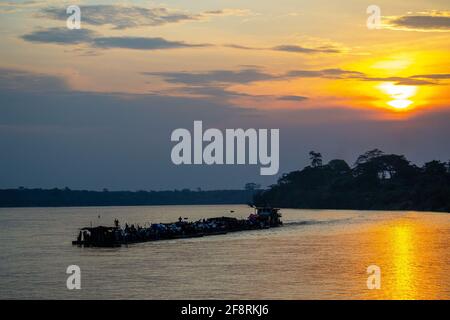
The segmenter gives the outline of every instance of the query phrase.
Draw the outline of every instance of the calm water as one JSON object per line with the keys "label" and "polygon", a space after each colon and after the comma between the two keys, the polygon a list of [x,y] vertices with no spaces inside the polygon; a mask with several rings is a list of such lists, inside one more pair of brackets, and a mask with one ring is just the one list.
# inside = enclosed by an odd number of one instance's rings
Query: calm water
{"label": "calm water", "polygon": [[[115,249],[81,248],[70,245],[76,236],[78,227],[101,224],[111,225],[116,216],[123,222],[135,223],[175,221],[179,216],[195,219],[225,215],[245,217],[251,212],[247,206],[157,206],[149,207],[42,208],[0,209],[0,298],[53,299],[59,298],[114,299],[132,298],[149,299],[180,299],[184,298],[205,299],[270,299],[383,299],[450,299],[450,215],[441,213],[341,211],[327,210],[282,210],[285,226],[277,229],[245,232],[209,237],[138,244]],[[70,291],[66,288],[66,267],[72,263],[81,267],[82,289]],[[381,268],[381,290],[368,290],[366,268],[373,263]]]}

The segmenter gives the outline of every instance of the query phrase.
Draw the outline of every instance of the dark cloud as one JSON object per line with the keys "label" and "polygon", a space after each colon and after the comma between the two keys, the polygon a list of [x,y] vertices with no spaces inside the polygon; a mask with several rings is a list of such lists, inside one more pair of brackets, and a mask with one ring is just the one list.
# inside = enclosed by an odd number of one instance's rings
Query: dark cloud
{"label": "dark cloud", "polygon": [[434,81],[425,80],[423,79],[419,79],[415,76],[409,77],[373,77],[365,76],[357,77],[356,78],[363,81],[390,82],[395,82],[395,84],[400,85],[437,85],[438,83]]}
{"label": "dark cloud", "polygon": [[197,47],[201,47],[210,46],[207,44],[190,44],[180,41],[169,41],[159,37],[155,38],[137,37],[101,37],[93,39],[93,46],[101,48],[121,48],[141,50],[148,50],[171,49],[178,48]]}
{"label": "dark cloud", "polygon": [[205,11],[205,14],[217,15],[221,15],[224,14],[224,10],[208,10],[210,11]]}
{"label": "dark cloud", "polygon": [[[24,40],[32,42],[60,44],[88,44],[94,47],[101,48],[124,48],[140,50],[150,50],[195,47],[208,47],[212,44],[193,44],[180,41],[171,41],[158,37],[148,38],[150,37],[134,37],[130,36],[114,37],[103,37],[91,30],[85,28],[72,30],[64,27],[52,27],[54,28],[43,29],[34,31],[20,37]],[[246,50],[270,50],[301,53],[336,53],[340,51],[327,47],[311,48],[307,48],[294,45],[284,45],[268,48],[258,48],[235,44],[227,44],[223,46],[237,49]]]}
{"label": "dark cloud", "polygon": [[260,96],[251,95],[230,90],[225,87],[227,86],[219,85],[206,85],[200,86],[186,86],[177,90],[177,92],[185,93],[187,94],[207,97],[215,99],[221,99],[221,101],[229,101],[229,99],[240,97],[248,97],[257,98]]}
{"label": "dark cloud", "polygon": [[285,96],[280,96],[277,98],[278,100],[287,101],[296,101],[298,102],[303,101],[308,99],[307,97],[294,95],[287,95]]}
{"label": "dark cloud", "polygon": [[[242,16],[251,14],[248,10],[236,9],[228,9],[212,10],[199,13],[191,13],[160,7],[149,8],[137,6],[125,5],[80,5],[82,13],[82,23],[96,26],[111,25],[115,29],[123,29],[146,26],[158,26],[175,23],[190,21],[202,20],[212,16],[227,16],[231,15]],[[59,20],[67,20],[66,8],[62,7],[48,7],[43,9],[39,12],[38,17]]]}
{"label": "dark cloud", "polygon": [[326,53],[340,53],[341,51],[336,48],[328,46],[323,46],[314,48],[310,48],[297,45],[280,45],[272,47],[253,47],[244,45],[236,44],[226,44],[223,46],[231,48],[245,50],[264,50],[279,51],[295,53],[309,54]]}
{"label": "dark cloud", "polygon": [[289,77],[295,77],[308,78],[319,77],[323,76],[323,73],[319,70],[294,70],[287,72],[286,76]]}
{"label": "dark cloud", "polygon": [[178,83],[192,85],[204,85],[212,83],[225,83],[229,84],[236,83],[249,83],[257,81],[262,81],[276,79],[276,76],[266,73],[258,69],[244,69],[236,71],[226,70],[216,70],[200,73],[178,72],[145,72],[142,74],[153,76],[159,76],[165,79],[165,81],[172,83]]}
{"label": "dark cloud", "polygon": [[282,74],[271,74],[256,66],[249,67],[238,70],[214,70],[206,72],[197,73],[193,72],[143,72],[144,75],[155,76],[163,78],[167,82],[177,84],[186,85],[185,92],[201,94],[200,91],[212,93],[216,91],[218,96],[235,96],[238,94],[225,90],[228,85],[238,84],[246,84],[261,81],[271,81],[284,80],[292,78],[313,78],[336,79],[354,79],[363,81],[392,82],[399,85],[436,85],[438,80],[444,80],[449,78],[448,74],[417,75],[409,77],[372,77],[361,72],[336,68],[317,70],[292,70]]}
{"label": "dark cloud", "polygon": [[32,73],[16,69],[12,69],[0,68],[0,90],[19,92],[25,91],[28,92],[53,92],[55,91],[60,92],[68,90],[66,83],[62,80],[58,78],[44,74]]}
{"label": "dark cloud", "polygon": [[356,71],[347,70],[336,68],[332,69],[314,70],[294,70],[290,71],[285,75],[288,77],[293,77],[308,78],[312,77],[331,78],[352,78],[365,77],[364,73]]}
{"label": "dark cloud", "polygon": [[38,30],[22,36],[22,39],[32,42],[50,43],[61,44],[71,44],[90,43],[97,33],[87,29],[77,29],[71,30],[67,28],[50,28],[48,29]]}
{"label": "dark cloud", "polygon": [[236,49],[249,50],[266,50],[263,48],[259,48],[242,45],[236,44],[226,44],[223,46]]}
{"label": "dark cloud", "polygon": [[330,69],[325,69],[320,71],[321,74],[326,76],[329,77],[334,77],[332,76],[341,77],[356,77],[364,75],[362,72],[347,70],[342,69],[338,68],[332,68]]}
{"label": "dark cloud", "polygon": [[411,77],[413,78],[417,78],[434,79],[439,80],[450,79],[450,74],[424,74],[422,75],[415,75]]}
{"label": "dark cloud", "polygon": [[20,2],[8,1],[4,1],[0,2],[0,12],[11,13],[17,12],[29,9],[33,9],[35,7],[39,6],[40,3],[37,1],[24,1]]}
{"label": "dark cloud", "polygon": [[417,30],[425,30],[423,31],[432,30],[450,30],[450,16],[444,15],[437,15],[434,14],[430,15],[408,15],[396,17],[389,21],[392,26],[397,27],[401,27],[406,29]]}
{"label": "dark cloud", "polygon": [[309,78],[316,77],[337,79],[354,78],[361,78],[366,76],[361,72],[339,69],[309,70],[293,70],[283,74],[272,74],[265,72],[260,68],[255,67],[236,70],[214,70],[206,72],[197,73],[187,72],[142,72],[146,75],[162,77],[165,81],[172,83],[191,85],[206,85],[212,83],[235,84],[242,84],[260,81],[281,80],[291,78]]}
{"label": "dark cloud", "polygon": [[334,48],[321,47],[319,48],[309,48],[296,45],[281,45],[270,48],[271,50],[280,51],[290,52],[299,53],[339,53],[340,51]]}
{"label": "dark cloud", "polygon": [[[158,26],[170,23],[175,23],[200,19],[202,15],[196,14],[191,14],[167,9],[162,7],[156,8],[147,8],[135,6],[107,5],[87,5],[80,6],[82,13],[82,23],[99,26],[104,25],[111,25],[116,29],[123,29],[144,26]],[[66,8],[58,7],[43,8],[39,16],[52,19],[61,20],[67,20]]]}
{"label": "dark cloud", "polygon": [[231,16],[229,15],[238,16],[244,16],[253,15],[254,13],[247,9],[220,9],[216,10],[211,10],[203,12],[202,15],[207,16],[211,15],[214,16]]}
{"label": "dark cloud", "polygon": [[308,98],[303,96],[291,95],[280,96],[272,95],[255,95],[238,92],[227,89],[225,85],[217,85],[193,86],[188,86],[178,89],[177,92],[184,93],[197,96],[201,96],[209,98],[212,98],[212,102],[217,99],[221,99],[221,101],[226,101],[232,105],[234,104],[229,100],[232,99],[242,97],[254,99],[256,100],[261,99],[265,100],[270,99],[284,101],[293,101],[298,102],[307,100]]}
{"label": "dark cloud", "polygon": [[[414,86],[421,85],[436,85],[437,83],[425,80],[410,78],[394,78],[395,84],[400,85],[416,85]],[[387,80],[382,80],[385,81]]]}
{"label": "dark cloud", "polygon": [[65,44],[69,45],[74,44],[84,44],[98,48],[120,48],[140,50],[150,50],[171,49],[180,48],[199,47],[210,46],[207,44],[191,44],[180,41],[171,41],[158,37],[153,38],[145,37],[100,37],[97,33],[87,29],[77,29],[71,30],[67,28],[51,28],[49,29],[35,31],[22,36],[23,40],[34,42],[60,44]]}
{"label": "dark cloud", "polygon": [[369,76],[364,73],[356,71],[333,68],[335,69],[311,70],[294,70],[287,72],[284,77],[305,78],[312,78],[317,77],[331,79],[356,79],[364,81],[389,82],[394,82],[399,85],[433,85],[438,84],[437,80],[444,80],[450,78],[450,74],[441,74],[415,75],[408,77],[373,77]]}
{"label": "dark cloud", "polygon": [[357,78],[363,81],[370,81],[383,82],[381,81],[388,82],[395,82],[410,81],[410,80],[414,81],[414,79],[406,77],[372,77],[364,75],[361,76]]}

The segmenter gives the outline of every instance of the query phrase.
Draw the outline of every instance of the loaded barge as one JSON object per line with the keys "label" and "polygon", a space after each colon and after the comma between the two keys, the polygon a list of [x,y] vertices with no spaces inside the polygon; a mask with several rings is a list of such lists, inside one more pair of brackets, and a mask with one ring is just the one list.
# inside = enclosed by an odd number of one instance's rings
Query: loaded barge
{"label": "loaded barge", "polygon": [[152,224],[148,227],[144,227],[125,224],[122,228],[116,218],[113,227],[100,226],[94,227],[85,227],[80,229],[78,235],[77,240],[71,242],[75,245],[89,247],[116,247],[129,244],[152,241],[209,236],[223,234],[240,231],[264,229],[282,226],[281,215],[278,208],[266,207],[255,207],[255,212],[246,219],[239,219],[232,217],[220,217],[203,219],[196,221],[189,221],[180,217],[178,222],[168,223],[160,223]]}

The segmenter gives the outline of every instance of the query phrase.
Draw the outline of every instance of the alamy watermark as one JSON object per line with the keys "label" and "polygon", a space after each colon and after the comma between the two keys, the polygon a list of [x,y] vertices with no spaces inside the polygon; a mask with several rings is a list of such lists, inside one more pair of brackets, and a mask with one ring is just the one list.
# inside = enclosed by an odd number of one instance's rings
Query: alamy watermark
{"label": "alamy watermark", "polygon": [[381,270],[379,266],[375,265],[371,265],[367,267],[367,274],[369,274],[369,275],[366,282],[368,290],[379,289],[381,288]]}
{"label": "alamy watermark", "polygon": [[368,29],[380,29],[381,27],[381,10],[379,6],[375,5],[369,5],[366,10],[366,13],[371,15],[367,18],[366,24]]}
{"label": "alamy watermark", "polygon": [[[278,173],[279,167],[279,129],[246,129],[226,129],[224,135],[220,129],[211,128],[204,131],[202,121],[194,121],[193,135],[189,130],[182,128],[174,130],[171,135],[171,141],[178,142],[172,149],[171,155],[171,159],[174,164],[179,165],[183,164],[188,165],[192,164],[199,165],[203,164],[210,165],[236,164],[241,165],[245,164],[256,165],[261,164],[260,175],[274,175]],[[269,143],[269,135],[270,137],[270,146]],[[207,143],[205,147],[203,143]]]}
{"label": "alamy watermark", "polygon": [[66,21],[67,28],[71,30],[77,29],[81,29],[81,10],[79,6],[75,5],[69,5],[71,6],[67,7],[66,12],[69,16]]}
{"label": "alamy watermark", "polygon": [[77,289],[77,290],[81,289],[81,270],[79,266],[77,265],[71,265],[67,267],[66,272],[69,276],[66,281],[66,285],[67,289],[72,290]]}

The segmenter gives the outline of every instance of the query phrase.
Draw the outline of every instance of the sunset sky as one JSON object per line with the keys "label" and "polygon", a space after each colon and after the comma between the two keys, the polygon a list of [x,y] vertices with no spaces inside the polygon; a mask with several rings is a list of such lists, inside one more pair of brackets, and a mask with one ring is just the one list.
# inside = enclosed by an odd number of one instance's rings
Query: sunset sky
{"label": "sunset sky", "polygon": [[[0,1],[0,29],[2,42],[0,48],[0,187],[64,187],[94,189],[108,189],[239,188],[251,180],[266,185],[276,182],[276,177],[260,177],[258,166],[198,167],[174,166],[170,160],[170,132],[177,128],[192,128],[193,120],[204,120],[204,126],[218,128],[280,128],[280,173],[300,168],[308,163],[308,150],[321,151],[326,160],[341,158],[352,164],[357,155],[375,147],[391,153],[403,154],[418,165],[431,159],[450,160],[450,87],[450,1],[311,1],[291,0],[269,1],[168,1],[163,2],[145,1]],[[74,4],[81,7],[81,30],[69,30],[66,26],[66,7]],[[366,8],[373,3],[381,9],[381,28],[368,30]]]}

